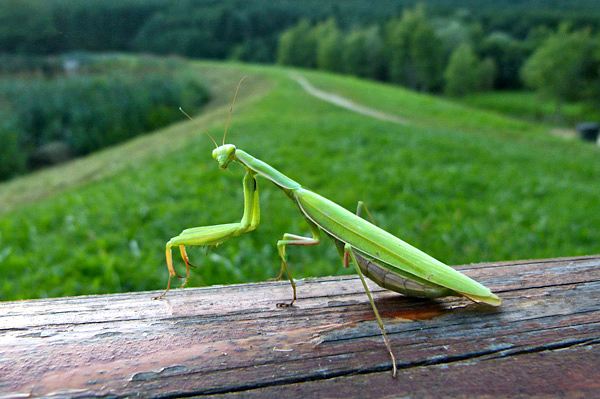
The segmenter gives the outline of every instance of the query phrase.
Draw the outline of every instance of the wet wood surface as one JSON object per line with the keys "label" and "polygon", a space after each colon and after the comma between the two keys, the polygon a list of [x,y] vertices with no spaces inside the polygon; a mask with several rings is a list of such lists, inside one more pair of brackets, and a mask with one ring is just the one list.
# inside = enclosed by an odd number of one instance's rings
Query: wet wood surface
{"label": "wet wood surface", "polygon": [[278,282],[174,290],[161,300],[151,300],[155,292],[50,299],[0,303],[0,398],[53,397],[126,397],[171,398],[197,396],[216,397],[287,398],[310,397],[346,398],[351,397],[469,397],[600,397],[600,256],[468,265],[455,267],[489,287],[504,300],[499,310],[456,298],[437,300],[412,299],[371,286],[397,358],[398,376],[392,379],[390,361],[366,296],[356,276],[298,280],[298,300],[293,308],[277,308],[274,304],[290,299],[290,283]]}

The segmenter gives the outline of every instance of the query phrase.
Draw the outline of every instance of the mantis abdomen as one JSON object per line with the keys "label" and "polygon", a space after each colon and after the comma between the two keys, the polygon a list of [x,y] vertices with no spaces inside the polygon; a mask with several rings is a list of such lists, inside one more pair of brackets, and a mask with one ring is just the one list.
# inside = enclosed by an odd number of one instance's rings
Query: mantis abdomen
{"label": "mantis abdomen", "polygon": [[393,271],[389,265],[385,266],[381,265],[379,260],[373,259],[366,256],[357,251],[353,251],[359,266],[364,275],[383,288],[409,296],[413,297],[430,298],[437,298],[449,296],[459,296],[461,295],[447,288],[427,282],[415,276],[404,276],[399,272]]}

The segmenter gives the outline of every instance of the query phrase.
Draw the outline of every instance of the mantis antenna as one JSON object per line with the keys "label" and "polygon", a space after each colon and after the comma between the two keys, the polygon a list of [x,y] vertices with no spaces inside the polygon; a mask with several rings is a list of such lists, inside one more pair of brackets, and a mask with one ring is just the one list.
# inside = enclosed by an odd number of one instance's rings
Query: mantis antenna
{"label": "mantis antenna", "polygon": [[243,76],[239,82],[236,89],[232,103],[230,109],[226,124],[225,131],[223,137],[223,146],[225,143],[225,139],[230,119],[233,109],[234,104],[238,93],[238,91],[243,81],[247,76]]}
{"label": "mantis antenna", "polygon": [[218,148],[218,146],[216,142],[210,134],[190,116],[180,107],[179,106],[179,110],[187,117],[197,126],[208,135],[208,137],[212,140],[215,145],[216,148]]}

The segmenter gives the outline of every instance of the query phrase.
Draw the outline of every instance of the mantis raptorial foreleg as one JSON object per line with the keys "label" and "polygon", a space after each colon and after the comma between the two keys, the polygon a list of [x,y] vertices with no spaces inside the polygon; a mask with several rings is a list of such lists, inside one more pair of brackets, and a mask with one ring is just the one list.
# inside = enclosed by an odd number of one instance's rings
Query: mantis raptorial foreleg
{"label": "mantis raptorial foreleg", "polygon": [[283,235],[283,239],[278,241],[277,244],[278,251],[282,261],[281,266],[281,272],[278,280],[282,277],[284,270],[287,274],[293,290],[293,299],[289,304],[285,303],[278,303],[277,307],[291,307],[296,299],[296,287],[288,266],[286,259],[286,254],[285,249],[287,245],[312,246],[318,245],[321,241],[321,236],[319,228],[314,223],[307,219],[308,224],[311,230],[312,238],[286,233]]}
{"label": "mantis raptorial foreleg", "polygon": [[181,288],[185,287],[189,279],[190,273],[190,267],[193,268],[197,268],[189,262],[189,258],[185,249],[185,245],[180,245],[179,247],[181,256],[186,266],[186,275],[185,279],[181,285]]}
{"label": "mantis raptorial foreleg", "polygon": [[383,335],[384,341],[392,360],[393,376],[395,377],[397,372],[396,361],[394,356],[381,318],[375,304],[371,293],[369,289],[353,250],[352,246],[349,244],[345,244],[344,249],[344,257],[345,267],[349,267],[348,262],[350,256],[357,272],[360,278],[364,288],[366,292],[375,315]]}
{"label": "mantis raptorial foreleg", "polygon": [[181,234],[170,239],[166,245],[166,259],[169,272],[169,279],[166,290],[159,296],[154,299],[158,299],[164,297],[170,288],[171,280],[173,276],[181,278],[175,271],[173,266],[172,251],[172,247],[179,246],[182,257],[186,265],[187,274],[182,287],[187,283],[189,276],[189,268],[194,266],[190,263],[184,246],[217,246],[229,238],[249,232],[255,229],[259,225],[260,219],[260,212],[258,190],[257,183],[253,173],[248,171],[243,180],[244,204],[244,213],[240,222],[236,223],[225,224],[192,228],[184,230]]}

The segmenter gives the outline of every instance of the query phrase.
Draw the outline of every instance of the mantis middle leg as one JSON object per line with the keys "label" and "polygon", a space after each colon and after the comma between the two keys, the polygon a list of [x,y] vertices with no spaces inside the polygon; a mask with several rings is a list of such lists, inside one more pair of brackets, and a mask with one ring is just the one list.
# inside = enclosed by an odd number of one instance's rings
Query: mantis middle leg
{"label": "mantis middle leg", "polygon": [[284,269],[290,281],[293,291],[293,300],[289,303],[278,303],[276,307],[291,307],[296,299],[296,287],[287,263],[285,249],[287,245],[292,245],[311,246],[318,245],[321,241],[321,235],[319,227],[308,219],[306,219],[312,234],[312,238],[297,235],[288,233],[284,233],[282,240],[277,241],[277,246],[279,254],[282,260],[280,279],[283,274]]}
{"label": "mantis middle leg", "polygon": [[[356,215],[360,217],[363,209],[364,209],[371,222],[375,224],[374,220],[371,215],[366,205],[360,200],[358,203]],[[282,262],[280,273],[277,277],[270,280],[271,281],[277,281],[281,280],[286,269],[286,263]],[[310,241],[310,238],[296,236],[291,234],[286,234],[288,235],[284,235],[284,240],[296,238],[297,239]],[[338,242],[334,241],[339,252],[341,256],[344,252],[343,245]],[[293,244],[289,243],[289,245],[317,245],[320,241],[319,242],[313,243],[299,243]],[[348,260],[347,258],[348,254],[346,252],[344,259],[344,264],[346,265]],[[317,236],[320,235],[318,228],[317,229]],[[313,239],[315,238],[315,234],[313,231]],[[307,219],[310,225],[312,222]],[[292,287],[294,284],[292,281]]]}

